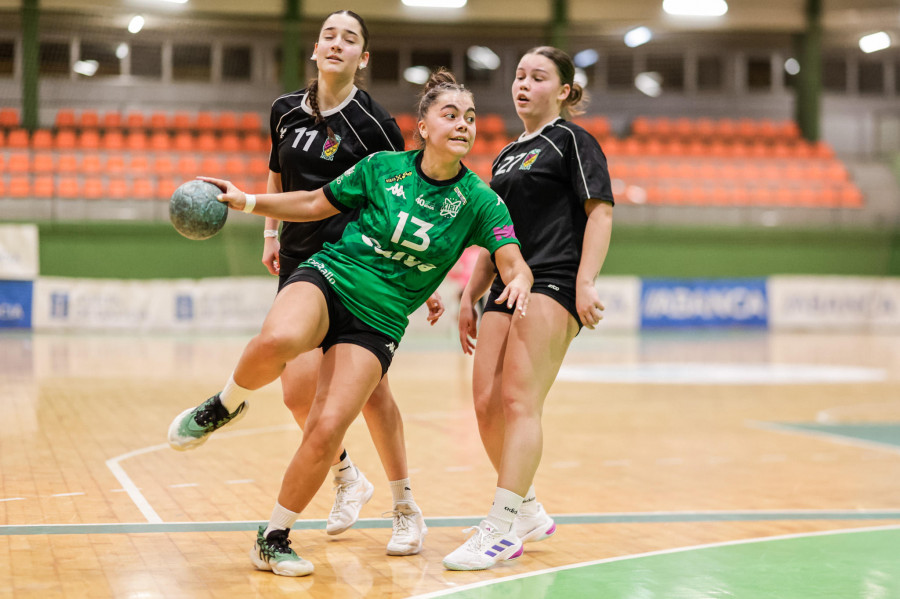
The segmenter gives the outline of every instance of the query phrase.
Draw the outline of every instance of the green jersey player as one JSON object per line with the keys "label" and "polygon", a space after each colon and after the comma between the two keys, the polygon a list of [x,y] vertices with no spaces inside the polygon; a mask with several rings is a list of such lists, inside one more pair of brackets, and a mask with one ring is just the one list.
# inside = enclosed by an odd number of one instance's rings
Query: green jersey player
{"label": "green jersey player", "polygon": [[[359,219],[348,225],[338,243],[327,244],[297,269],[277,296],[259,334],[249,342],[224,390],[197,407],[183,411],[169,427],[169,443],[178,449],[199,445],[215,430],[244,414],[250,392],[277,379],[289,359],[320,346],[324,353],[318,388],[300,447],[288,467],[269,525],[259,532],[252,556],[255,566],[294,577],[311,573],[314,566],[294,553],[286,543],[288,531],[326,478],[330,463],[346,431],[385,372],[406,325],[408,315],[426,300],[468,245],[480,245],[493,254],[501,278],[508,284],[498,298],[524,317],[534,279],[523,258],[504,202],[460,162],[474,144],[475,113],[472,95],[446,71],[439,71],[430,78],[418,104],[418,133],[424,142],[423,151],[384,152],[369,156],[323,189],[254,196],[246,194],[227,181],[205,178],[224,190],[219,199],[235,209],[293,222],[320,220],[344,210],[360,209]],[[504,550],[503,557],[516,557],[522,548],[520,543]]]}

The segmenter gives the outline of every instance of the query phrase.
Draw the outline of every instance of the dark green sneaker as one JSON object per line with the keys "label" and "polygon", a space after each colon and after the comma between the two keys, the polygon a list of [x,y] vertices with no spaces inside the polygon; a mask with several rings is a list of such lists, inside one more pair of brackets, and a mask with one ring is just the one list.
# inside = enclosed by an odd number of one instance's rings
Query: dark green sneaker
{"label": "dark green sneaker", "polygon": [[172,448],[181,451],[193,448],[202,444],[212,432],[242,417],[248,409],[248,404],[244,401],[234,412],[229,413],[219,399],[218,393],[195,408],[188,409],[177,416],[170,425],[168,432],[168,442]]}
{"label": "dark green sneaker", "polygon": [[257,539],[250,553],[250,558],[257,569],[269,571],[282,576],[305,576],[311,574],[314,569],[313,564],[299,556],[290,547],[291,542],[288,538],[290,529],[271,531],[268,536],[264,538],[264,532],[267,526],[262,524],[258,529]]}

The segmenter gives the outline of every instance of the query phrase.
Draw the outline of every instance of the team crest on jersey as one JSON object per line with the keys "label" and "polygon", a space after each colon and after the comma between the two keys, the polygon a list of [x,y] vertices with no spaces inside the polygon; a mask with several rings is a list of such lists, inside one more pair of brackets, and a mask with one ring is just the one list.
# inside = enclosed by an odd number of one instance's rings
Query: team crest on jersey
{"label": "team crest on jersey", "polygon": [[334,156],[338,149],[341,142],[341,137],[335,133],[334,139],[326,138],[321,156],[321,158],[329,161],[333,161]]}
{"label": "team crest on jersey", "polygon": [[518,169],[523,170],[530,170],[532,166],[536,161],[541,151],[540,149],[532,149],[526,156]]}
{"label": "team crest on jersey", "polygon": [[462,205],[463,200],[454,201],[449,198],[445,198],[443,205],[440,212],[440,216],[445,217],[452,218],[456,217]]}
{"label": "team crest on jersey", "polygon": [[287,131],[287,127],[282,127],[280,131],[279,138],[282,139],[283,139]]}

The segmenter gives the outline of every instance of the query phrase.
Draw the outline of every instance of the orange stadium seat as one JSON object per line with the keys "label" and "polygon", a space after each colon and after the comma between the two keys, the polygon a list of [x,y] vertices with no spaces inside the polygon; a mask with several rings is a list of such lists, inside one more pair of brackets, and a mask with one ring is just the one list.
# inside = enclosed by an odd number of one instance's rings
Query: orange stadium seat
{"label": "orange stadium seat", "polygon": [[223,174],[228,178],[238,177],[242,177],[248,173],[248,167],[247,162],[243,157],[237,156],[232,156],[225,161]]}
{"label": "orange stadium seat", "polygon": [[94,130],[89,130],[85,131],[82,131],[78,137],[78,147],[83,150],[96,150],[100,148],[100,137],[98,131]]}
{"label": "orange stadium seat", "polygon": [[10,178],[8,190],[8,196],[15,198],[26,198],[32,196],[32,186],[30,177],[26,176],[14,176]]}
{"label": "orange stadium seat", "polygon": [[59,155],[56,165],[56,172],[62,174],[77,174],[80,170],[77,154],[63,153]]}
{"label": "orange stadium seat", "polygon": [[269,150],[269,138],[259,134],[250,133],[245,135],[242,141],[242,147],[245,152],[261,152]]}
{"label": "orange stadium seat", "polygon": [[46,129],[40,129],[33,132],[31,142],[31,147],[36,150],[48,150],[53,148],[53,136],[52,132]]}
{"label": "orange stadium seat", "polygon": [[140,112],[130,112],[126,114],[125,123],[125,127],[128,129],[140,129],[146,127],[146,120],[144,114]]}
{"label": "orange stadium seat", "polygon": [[236,131],[238,128],[238,118],[235,112],[225,111],[219,113],[215,118],[215,128],[223,132],[227,132]]}
{"label": "orange stadium seat", "polygon": [[162,200],[168,200],[176,189],[184,182],[181,179],[170,177],[157,178],[156,185],[155,198]]}
{"label": "orange stadium seat", "polygon": [[77,139],[74,131],[70,130],[57,131],[54,141],[54,145],[57,150],[68,150],[75,149],[77,145]]}
{"label": "orange stadium seat", "polygon": [[34,173],[46,174],[54,172],[55,168],[55,158],[54,154],[47,152],[40,152],[34,154],[33,158],[32,169]]}
{"label": "orange stadium seat", "polygon": [[54,121],[54,125],[57,129],[72,128],[76,126],[76,118],[74,110],[64,108],[57,110]]}
{"label": "orange stadium seat", "polygon": [[173,149],[177,151],[189,152],[195,150],[194,139],[192,134],[186,131],[183,131],[176,133],[173,142]]}
{"label": "orange stadium seat", "polygon": [[120,175],[126,171],[124,158],[122,154],[113,154],[108,156],[104,171],[105,174]]}
{"label": "orange stadium seat", "polygon": [[29,135],[27,130],[23,129],[14,129],[9,131],[7,135],[6,147],[18,149],[25,149],[29,147]]}
{"label": "orange stadium seat", "polygon": [[1,175],[0,178],[0,197],[3,197],[7,195],[6,184],[4,179]]}
{"label": "orange stadium seat", "polygon": [[19,126],[20,121],[18,109],[12,108],[0,108],[0,127],[7,128],[14,128]]}
{"label": "orange stadium seat", "polygon": [[234,132],[229,132],[223,134],[219,141],[219,150],[227,152],[238,152],[241,148],[240,138]]}
{"label": "orange stadium seat", "polygon": [[54,177],[51,175],[41,175],[35,177],[32,184],[34,197],[39,198],[50,198],[54,197],[55,187]]}
{"label": "orange stadium seat", "polygon": [[136,199],[145,200],[151,200],[156,198],[156,186],[151,179],[144,177],[141,177],[133,179],[131,190],[131,196]]}
{"label": "orange stadium seat", "polygon": [[106,190],[106,196],[112,199],[127,199],[130,195],[130,189],[126,180],[121,177],[113,177],[109,179]]}
{"label": "orange stadium seat", "polygon": [[5,131],[1,130],[0,131],[0,148],[1,148],[5,147],[6,141],[6,135]]}
{"label": "orange stadium seat", "polygon": [[121,129],[123,125],[123,121],[122,114],[117,111],[110,111],[103,114],[101,122],[102,128],[106,130]]}
{"label": "orange stadium seat", "polygon": [[86,199],[103,199],[106,194],[105,186],[102,178],[98,177],[85,177],[81,190],[81,196]]}
{"label": "orange stadium seat", "polygon": [[178,111],[172,116],[171,127],[178,131],[187,131],[192,129],[192,120],[189,113],[182,111]]}
{"label": "orange stadium seat", "polygon": [[100,122],[99,114],[94,110],[81,110],[78,120],[78,125],[82,130],[87,129],[94,129],[99,128]]}
{"label": "orange stadium seat", "polygon": [[207,111],[201,111],[196,114],[193,123],[193,128],[199,131],[211,130],[215,129],[215,120],[213,114]]}
{"label": "orange stadium seat", "polygon": [[694,122],[693,135],[702,138],[712,138],[716,133],[715,123],[709,118],[701,118]]}
{"label": "orange stadium seat", "polygon": [[145,154],[132,154],[127,164],[127,172],[135,176],[143,176],[150,172],[150,166],[149,157]]}
{"label": "orange stadium seat", "polygon": [[268,176],[269,170],[268,160],[266,158],[254,157],[250,159],[248,172],[254,176]]}
{"label": "orange stadium seat", "polygon": [[7,166],[7,172],[14,174],[26,174],[31,172],[31,158],[29,154],[25,152],[16,152],[9,155]]}
{"label": "orange stadium seat", "polygon": [[150,135],[149,147],[151,150],[159,152],[166,152],[170,151],[172,146],[171,139],[168,133],[164,131],[155,131]]}
{"label": "orange stadium seat", "polygon": [[185,179],[192,179],[200,174],[200,164],[196,157],[192,155],[186,155],[179,158],[176,167],[176,174]]}
{"label": "orange stadium seat", "polygon": [[167,155],[158,155],[154,160],[152,170],[153,170],[153,174],[159,177],[170,177],[174,175],[176,169],[172,158]]}
{"label": "orange stadium seat", "polygon": [[852,185],[849,185],[842,188],[840,192],[840,206],[847,208],[859,208],[863,206],[863,196],[859,189]]}
{"label": "orange stadium seat", "polygon": [[95,153],[91,153],[83,155],[81,163],[81,172],[88,175],[97,175],[103,172],[105,165],[103,160],[102,162],[100,155]]}
{"label": "orange stadium seat", "polygon": [[136,130],[134,131],[130,131],[125,139],[125,145],[129,151],[136,152],[145,151],[148,149],[149,143],[146,133],[142,130]]}
{"label": "orange stadium seat", "polygon": [[121,131],[115,130],[104,132],[101,141],[101,148],[106,151],[113,152],[119,152],[125,148],[125,139]]}
{"label": "orange stadium seat", "polygon": [[203,132],[196,139],[195,146],[199,151],[208,152],[215,152],[219,150],[218,141],[215,135],[210,132]]}
{"label": "orange stadium seat", "polygon": [[78,177],[61,177],[57,180],[56,191],[56,196],[61,198],[72,199],[81,197],[81,190]]}
{"label": "orange stadium seat", "polygon": [[216,156],[206,156],[200,162],[197,174],[200,175],[211,176],[219,178],[224,177],[226,173],[224,163],[222,159]]}
{"label": "orange stadium seat", "polygon": [[166,114],[162,112],[153,112],[150,117],[149,122],[149,128],[154,129],[161,130],[165,130],[169,128],[169,122],[168,118]]}
{"label": "orange stadium seat", "polygon": [[258,114],[254,112],[245,112],[240,115],[239,122],[239,128],[246,132],[258,132],[262,130],[262,123]]}

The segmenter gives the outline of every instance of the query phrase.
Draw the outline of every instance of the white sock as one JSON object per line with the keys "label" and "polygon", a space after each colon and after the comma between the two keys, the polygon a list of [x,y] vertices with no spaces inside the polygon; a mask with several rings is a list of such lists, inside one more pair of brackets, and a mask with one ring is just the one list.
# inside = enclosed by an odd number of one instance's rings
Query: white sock
{"label": "white sock", "polygon": [[342,460],[331,467],[334,478],[339,479],[345,482],[350,482],[355,481],[358,477],[358,471],[347,454],[345,449]]}
{"label": "white sock", "polygon": [[264,538],[273,530],[283,530],[291,528],[299,516],[299,513],[288,510],[276,502],[276,503],[264,534]]}
{"label": "white sock", "polygon": [[394,505],[395,504],[400,501],[415,504],[411,490],[410,481],[409,477],[403,479],[389,482],[393,498]]}
{"label": "white sock", "polygon": [[252,391],[244,388],[236,384],[232,374],[229,379],[224,388],[219,395],[222,405],[227,409],[229,413],[233,413],[243,402],[247,400]]}
{"label": "white sock", "polygon": [[536,495],[533,483],[529,488],[524,498],[519,511],[521,515],[530,514],[536,514],[538,509],[538,503],[536,500]]}
{"label": "white sock", "polygon": [[523,500],[522,497],[509,490],[498,487],[496,488],[494,502],[486,519],[490,524],[498,530],[505,533],[510,531],[513,525],[516,516]]}

